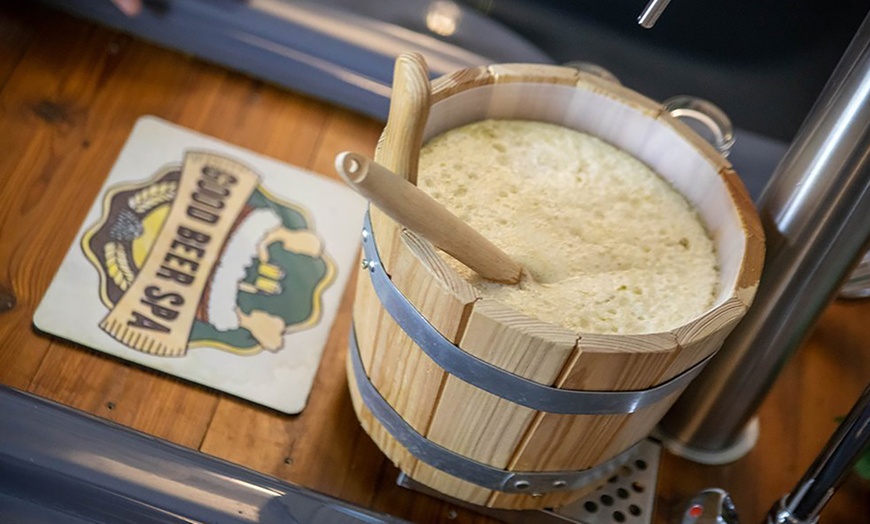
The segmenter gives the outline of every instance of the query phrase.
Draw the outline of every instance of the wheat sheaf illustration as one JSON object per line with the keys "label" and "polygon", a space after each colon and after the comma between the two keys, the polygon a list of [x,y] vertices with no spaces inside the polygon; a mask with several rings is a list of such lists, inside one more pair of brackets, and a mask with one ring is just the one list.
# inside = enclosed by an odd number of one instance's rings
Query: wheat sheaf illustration
{"label": "wheat sheaf illustration", "polygon": [[161,204],[174,200],[177,191],[178,183],[174,181],[164,181],[145,188],[135,194],[129,198],[128,202],[129,208],[138,213],[146,213]]}
{"label": "wheat sheaf illustration", "polygon": [[104,253],[106,272],[112,280],[122,291],[126,291],[135,279],[136,274],[128,248],[125,244],[141,236],[143,232],[143,226],[137,215],[144,215],[162,205],[173,201],[177,193],[178,185],[177,181],[164,181],[144,188],[133,194],[127,201],[128,208],[120,211],[117,221],[110,230],[110,238],[114,239],[104,244]]}

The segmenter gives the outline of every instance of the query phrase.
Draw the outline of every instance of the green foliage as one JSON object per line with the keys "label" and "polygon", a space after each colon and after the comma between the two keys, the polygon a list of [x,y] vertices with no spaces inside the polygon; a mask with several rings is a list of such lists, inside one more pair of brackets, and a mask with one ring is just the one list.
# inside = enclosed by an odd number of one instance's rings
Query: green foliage
{"label": "green foliage", "polygon": [[861,458],[857,462],[854,469],[857,475],[866,480],[870,480],[870,450],[865,451]]}

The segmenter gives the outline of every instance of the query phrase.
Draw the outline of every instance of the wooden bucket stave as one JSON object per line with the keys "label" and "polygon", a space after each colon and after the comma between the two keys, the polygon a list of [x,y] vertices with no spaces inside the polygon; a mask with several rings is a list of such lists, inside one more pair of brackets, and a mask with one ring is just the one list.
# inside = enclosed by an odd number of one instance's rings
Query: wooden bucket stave
{"label": "wooden bucket stave", "polygon": [[[372,205],[372,236],[383,256],[382,265],[396,287],[444,337],[472,355],[529,380],[563,389],[612,391],[648,389],[677,376],[715,352],[751,303],[763,260],[763,233],[748,196],[728,163],[714,149],[653,102],[629,90],[573,69],[549,66],[506,65],[475,68],[444,77],[433,83],[426,137],[486,117],[535,118],[589,131],[588,126],[565,121],[577,117],[578,97],[552,106],[549,97],[575,91],[592,94],[596,102],[613,101],[617,116],[632,115],[641,128],[619,139],[619,129],[599,114],[604,133],[594,133],[647,162],[664,175],[685,160],[670,158],[675,154],[694,155],[693,161],[708,172],[704,190],[698,190],[690,180],[671,180],[697,207],[712,231],[722,267],[722,290],[715,307],[700,317],[669,332],[634,336],[578,334],[525,316],[496,301],[480,299],[473,288],[450,269],[428,243],[402,229]],[[498,397],[445,372],[416,345],[383,310],[366,270],[360,275],[354,312],[356,334],[366,374],[385,400],[420,434],[451,451],[500,469],[518,471],[583,470],[613,458],[644,438],[676,399],[680,391],[632,414],[568,415],[534,410]],[[388,457],[412,478],[450,496],[478,504],[512,509],[560,506],[596,487],[533,496],[488,489],[459,479],[419,461],[392,438],[361,402],[353,375],[349,372],[355,409],[366,430]],[[660,156],[642,149],[651,132],[658,141],[663,133],[678,137],[682,150]],[[376,159],[389,158],[381,144]]]}

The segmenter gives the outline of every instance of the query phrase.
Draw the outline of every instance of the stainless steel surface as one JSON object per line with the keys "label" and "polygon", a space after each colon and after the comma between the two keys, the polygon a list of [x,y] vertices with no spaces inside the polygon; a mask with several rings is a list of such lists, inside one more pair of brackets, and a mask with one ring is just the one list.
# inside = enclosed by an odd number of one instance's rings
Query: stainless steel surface
{"label": "stainless steel surface", "polygon": [[397,483],[401,486],[446,500],[458,506],[465,507],[507,523],[520,524],[648,524],[652,521],[661,452],[661,447],[655,440],[647,439],[638,445],[637,456],[610,478],[606,484],[592,493],[570,504],[557,509],[533,510],[504,510],[485,508],[451,498],[418,483],[403,474],[398,475]]}
{"label": "stainless steel surface", "polygon": [[717,488],[711,488],[702,491],[688,502],[680,520],[680,524],[739,524],[739,518],[730,495],[724,490]]}
{"label": "stainless steel surface", "polygon": [[870,298],[870,252],[866,252],[857,267],[853,270],[848,279],[841,289],[839,295],[842,298],[855,299],[866,298]]}
{"label": "stainless steel surface", "polygon": [[0,386],[0,522],[5,523],[142,523],[300,523],[323,524],[346,523],[396,523],[405,521],[360,508],[344,502],[161,440],[4,386]]}
{"label": "stainless steel surface", "polygon": [[835,293],[847,272],[865,251],[870,228],[870,136],[870,18],[866,18],[786,155],[760,198],[759,207],[768,242],[765,268],[754,304],[707,368],[690,386],[663,420],[660,427],[662,433],[688,447],[706,451],[725,450],[733,444],[760,404],[788,357],[802,342],[817,318]]}
{"label": "stainless steel surface", "polygon": [[702,450],[698,448],[684,445],[679,441],[663,435],[658,427],[653,432],[653,436],[662,440],[663,446],[673,454],[694,462],[701,464],[715,466],[729,464],[741,458],[754,448],[758,441],[760,434],[760,423],[759,416],[754,416],[728,448],[717,450]]}
{"label": "stainless steel surface", "polygon": [[465,6],[449,1],[411,0],[326,0],[318,2],[301,0],[255,0],[245,1],[175,0],[145,1],[143,11],[134,17],[125,16],[108,1],[39,0],[44,4],[198,56],[214,62],[381,119],[386,119],[394,61],[402,52],[419,52],[425,57],[432,74],[437,76],[459,69],[496,62],[553,62],[548,56],[510,29]]}
{"label": "stainless steel surface", "polygon": [[553,510],[546,510],[539,513],[550,513],[569,522],[588,524],[648,524],[652,521],[661,452],[661,446],[653,439],[645,439],[639,446],[637,458],[625,466],[600,489],[566,506]]}
{"label": "stainless steel surface", "polygon": [[737,128],[780,140],[791,140],[870,6],[870,0],[834,0],[830,3],[736,0],[728,2],[674,2],[652,32],[642,30],[621,2],[566,2],[562,0],[341,0],[271,0],[265,1],[149,0],[138,17],[126,17],[108,1],[39,0],[44,3],[197,56],[380,118],[385,119],[393,58],[398,52],[420,50],[433,66],[438,58],[463,62],[463,50],[491,62],[592,62],[606,67],[619,76],[623,84],[659,101],[679,93],[689,93],[713,101],[728,113]]}
{"label": "stainless steel surface", "polygon": [[768,522],[779,523],[813,524],[817,522],[822,509],[853,467],[870,442],[870,385],[862,394],[794,489],[772,508],[768,518]]}
{"label": "stainless steel surface", "polygon": [[670,0],[650,0],[638,18],[638,24],[645,28],[649,29],[653,27],[670,2]]}
{"label": "stainless steel surface", "polygon": [[768,515],[766,520],[766,524],[815,524],[820,521],[818,515],[812,520],[799,520],[787,509],[786,504],[785,497],[775,504]]}

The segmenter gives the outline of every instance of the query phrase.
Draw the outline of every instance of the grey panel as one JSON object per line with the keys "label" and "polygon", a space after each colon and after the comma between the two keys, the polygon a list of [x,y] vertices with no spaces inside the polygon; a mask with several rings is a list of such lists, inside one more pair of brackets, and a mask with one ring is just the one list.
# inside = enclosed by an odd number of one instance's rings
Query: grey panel
{"label": "grey panel", "polygon": [[150,1],[137,17],[126,17],[107,0],[91,1],[40,0],[45,4],[249,74],[385,120],[395,57],[404,52],[418,52],[424,55],[434,76],[467,67],[496,62],[550,62],[549,57],[510,30],[470,9],[457,6],[459,15],[454,33],[442,37],[427,29],[427,18],[432,2],[421,0],[307,2],[280,0],[263,0],[244,2],[225,0],[182,0]]}
{"label": "grey panel", "polygon": [[191,522],[228,523],[393,523],[401,520],[366,510],[344,502],[161,440],[0,385],[0,522],[45,523],[81,522],[102,523],[187,523]]}

